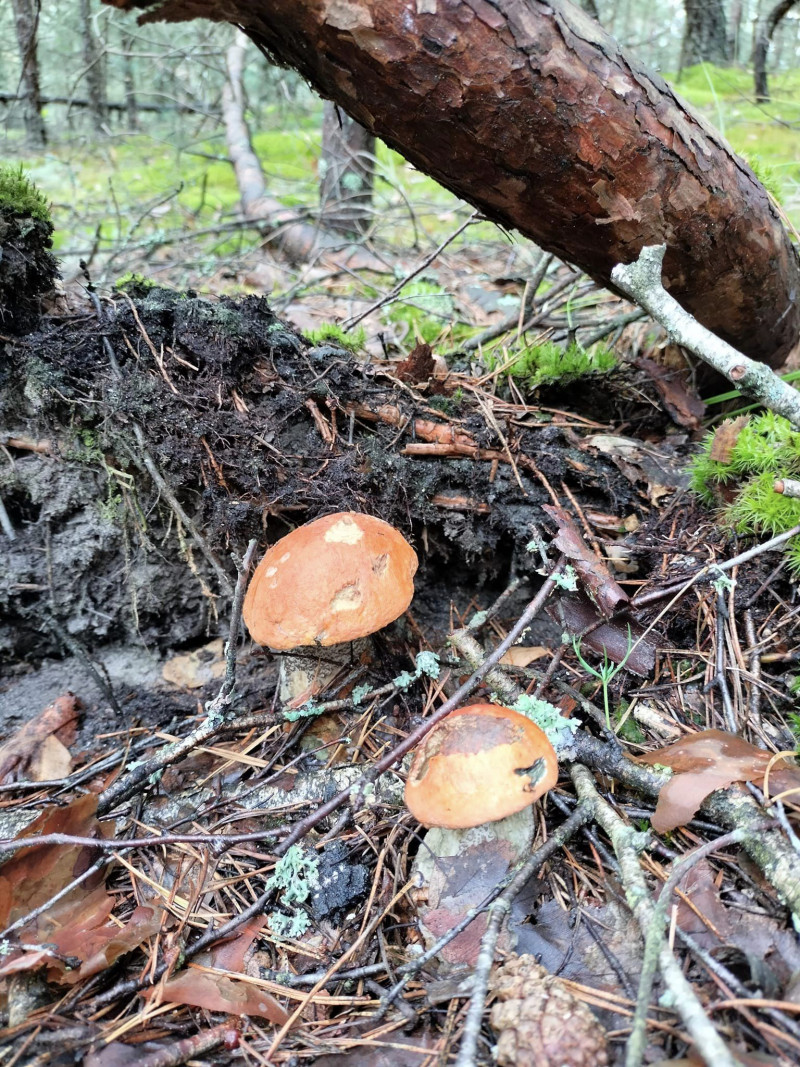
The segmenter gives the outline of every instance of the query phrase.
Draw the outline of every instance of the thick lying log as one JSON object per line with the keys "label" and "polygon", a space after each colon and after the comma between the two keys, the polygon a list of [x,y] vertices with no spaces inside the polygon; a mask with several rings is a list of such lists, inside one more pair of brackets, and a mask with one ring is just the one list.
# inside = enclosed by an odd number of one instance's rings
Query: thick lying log
{"label": "thick lying log", "polygon": [[691,111],[658,76],[646,71],[588,16],[564,0],[321,0],[105,0],[120,7],[152,8],[142,18],[176,21],[200,17],[236,23],[277,61],[294,67],[320,91],[424,171],[502,225],[516,229],[607,285],[615,263],[631,263],[644,245],[666,243],[665,282],[672,295],[707,327],[748,355],[778,365],[798,336],[798,260],[769,197],[751,170],[703,119]]}

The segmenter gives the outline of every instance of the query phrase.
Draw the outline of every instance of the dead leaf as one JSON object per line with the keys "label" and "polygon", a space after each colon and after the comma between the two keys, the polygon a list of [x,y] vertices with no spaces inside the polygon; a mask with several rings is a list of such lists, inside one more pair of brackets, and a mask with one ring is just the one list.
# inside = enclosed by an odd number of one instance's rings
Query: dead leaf
{"label": "dead leaf", "polygon": [[[587,647],[606,656],[614,663],[622,663],[625,659],[625,668],[641,676],[649,676],[654,668],[657,645],[652,632],[645,636],[645,628],[631,616],[623,614],[612,622],[602,622],[581,638],[581,647]],[[555,619],[565,625],[570,634],[578,635],[600,621],[601,616],[593,603],[583,594],[560,597],[558,603],[548,606],[547,611]]]}
{"label": "dead leaf", "polygon": [[[791,1000],[793,980],[800,971],[800,948],[795,933],[765,913],[753,910],[751,899],[737,890],[727,889],[723,903],[715,873],[709,862],[703,859],[689,870],[679,884],[679,892],[674,899],[677,906],[677,925],[685,933],[691,936],[701,947],[717,954],[721,948],[735,948],[749,965],[752,985],[762,990],[765,998]],[[736,961],[737,972],[745,966],[744,961]]]}
{"label": "dead leaf", "polygon": [[406,359],[395,365],[394,375],[402,381],[417,383],[425,382],[434,375],[435,364],[431,346],[424,342],[419,342],[412,350]]}
{"label": "dead leaf", "polygon": [[[11,951],[0,964],[0,976],[18,972],[46,968],[47,980],[69,985],[103,970],[160,929],[162,913],[154,907],[137,907],[123,926],[109,918],[118,900],[104,888],[104,871],[100,870],[22,928],[18,935],[21,942],[51,947],[61,956],[75,962],[73,966],[45,951]],[[44,904],[91,865],[96,857],[96,850],[90,846],[39,845],[20,850],[3,865],[0,875],[0,922],[4,926]],[[59,832],[76,836],[102,838],[113,833],[113,823],[101,824],[95,818],[97,797],[88,793],[62,808],[47,809],[17,837],[23,839],[28,836]]]}
{"label": "dead leaf", "polygon": [[[640,761],[650,765],[659,764],[673,768],[673,776],[660,790],[656,810],[651,821],[654,829],[660,833],[689,823],[708,794],[738,782],[750,781],[761,785],[772,756],[770,752],[757,748],[736,735],[717,730],[708,730],[691,734],[672,744],[639,757]],[[800,769],[783,757],[774,764],[770,773],[770,784],[772,792],[800,785]]]}
{"label": "dead leaf", "polygon": [[273,996],[244,978],[240,981],[221,973],[215,974],[202,970],[190,963],[186,970],[168,980],[162,987],[158,987],[159,998],[162,1002],[194,1006],[213,1011],[239,1015],[254,1015],[282,1025],[288,1018],[288,1014]]}
{"label": "dead leaf", "polygon": [[[244,923],[236,936],[215,946],[210,952],[198,958],[196,965],[190,964],[187,969],[169,978],[144,994],[147,1000],[153,998],[162,1002],[189,1005],[237,1015],[257,1015],[279,1025],[286,1021],[288,1013],[270,993],[254,984],[244,974],[241,981],[221,972],[243,971],[246,953],[266,922],[265,916],[257,916]],[[215,967],[221,973],[214,973]]]}
{"label": "dead leaf", "polygon": [[558,531],[554,543],[558,549],[568,557],[580,577],[586,591],[605,617],[609,617],[615,612],[619,605],[628,603],[629,598],[612,577],[604,561],[599,558],[584,541],[569,515],[562,507],[551,505],[543,505],[543,509],[554,518],[558,525]]}
{"label": "dead leaf", "polygon": [[172,684],[187,688],[199,688],[219,678],[224,674],[225,666],[223,648],[223,640],[220,638],[190,652],[175,656],[166,661],[162,669],[163,678]]}
{"label": "dead leaf", "polygon": [[73,762],[70,752],[55,734],[49,734],[40,744],[29,764],[28,773],[30,780],[38,782],[52,781],[65,778],[71,773]]}
{"label": "dead leaf", "polygon": [[742,430],[750,421],[750,416],[744,415],[733,419],[726,419],[715,430],[709,454],[711,460],[725,464],[730,462],[732,451]]}
{"label": "dead leaf", "polygon": [[550,654],[550,651],[542,646],[512,646],[503,656],[500,660],[500,664],[525,668],[531,663],[541,658]]}
{"label": "dead leaf", "polygon": [[[23,778],[28,766],[39,748],[47,738],[56,735],[61,744],[67,746],[74,742],[76,723],[83,704],[71,693],[66,693],[58,698],[31,721],[27,723],[7,742],[0,749],[0,782]],[[45,780],[41,777],[34,780]]]}
{"label": "dead leaf", "polygon": [[639,357],[634,364],[646,373],[654,383],[667,410],[675,423],[695,432],[701,427],[706,405],[694,394],[690,392],[680,373],[663,367],[647,357]]}
{"label": "dead leaf", "polygon": [[[97,856],[96,849],[88,846],[73,846],[33,845],[15,852],[0,868],[0,925],[4,926],[43,904],[92,864]],[[113,833],[113,823],[99,824],[95,817],[97,798],[94,794],[87,794],[62,807],[48,807],[17,836],[16,840],[52,833],[62,833],[80,837],[105,836]],[[102,880],[103,873],[99,872],[79,888],[82,897]]]}

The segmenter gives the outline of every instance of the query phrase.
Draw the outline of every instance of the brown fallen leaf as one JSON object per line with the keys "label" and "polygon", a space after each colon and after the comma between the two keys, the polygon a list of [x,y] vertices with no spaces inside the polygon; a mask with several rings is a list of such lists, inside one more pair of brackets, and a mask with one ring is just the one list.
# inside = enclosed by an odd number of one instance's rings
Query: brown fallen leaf
{"label": "brown fallen leaf", "polygon": [[724,420],[715,430],[709,454],[711,460],[726,464],[730,462],[731,454],[734,447],[742,430],[750,421],[750,416],[744,415],[736,418]]}
{"label": "brown fallen leaf", "polygon": [[[10,740],[0,747],[0,782],[23,778],[40,745],[49,737],[55,735],[64,746],[70,745],[74,740],[77,721],[82,704],[72,693],[67,693],[59,697],[32,720],[24,725]],[[43,776],[34,780],[44,780]]]}
{"label": "brown fallen leaf", "polygon": [[[17,935],[22,943],[44,946],[41,951],[12,950],[0,961],[0,976],[45,968],[48,981],[70,985],[103,970],[159,930],[161,923],[161,911],[155,907],[138,906],[122,926],[109,918],[118,900],[105,889],[103,870],[99,870],[72,891],[24,926]],[[90,846],[38,845],[23,849],[13,855],[0,869],[0,922],[4,926],[46,903],[92,863],[97,851]],[[62,833],[85,837],[105,837],[113,831],[112,823],[100,824],[95,817],[97,798],[91,793],[63,807],[46,810],[17,837],[22,839],[35,834]],[[64,960],[48,952],[53,948]]]}
{"label": "brown fallen leaf", "polygon": [[553,505],[543,505],[543,509],[555,520],[558,526],[558,532],[554,541],[555,546],[568,557],[577,572],[586,591],[605,617],[610,617],[620,605],[628,603],[629,598],[611,575],[604,561],[599,558],[585,542],[571,518],[563,508]]}
{"label": "brown fallen leaf", "polygon": [[[15,852],[0,868],[0,925],[5,926],[45,903],[91,864],[96,857],[96,849],[86,846],[33,845]],[[106,836],[114,832],[112,823],[99,824],[95,817],[97,798],[94,794],[87,794],[62,807],[53,806],[47,808],[17,836],[16,840],[52,833],[62,833],[81,837]],[[80,895],[85,897],[103,878],[99,872],[80,887]]]}
{"label": "brown fallen leaf", "polygon": [[288,1018],[288,1013],[271,994],[255,985],[244,976],[241,981],[221,973],[217,974],[202,970],[190,963],[186,970],[169,979],[160,990],[160,998],[162,1002],[194,1006],[217,1012],[239,1015],[254,1015],[282,1025]]}
{"label": "brown fallen leaf", "polygon": [[[614,621],[601,623],[581,637],[581,647],[587,647],[606,656],[614,663],[625,663],[625,668],[641,676],[649,676],[654,668],[658,637],[652,631],[645,636],[645,628],[631,616],[623,612]],[[582,592],[575,595],[560,597],[558,603],[547,607],[548,614],[559,622],[563,621],[569,633],[575,635],[583,633],[602,618],[596,606]]]}
{"label": "brown fallen leaf", "polygon": [[190,652],[177,655],[166,661],[162,669],[162,676],[166,681],[178,686],[189,688],[198,688],[223,676],[225,668],[223,646],[223,642],[220,638]]}
{"label": "brown fallen leaf", "polygon": [[705,404],[698,396],[689,391],[682,375],[669,368],[663,367],[647,357],[641,357],[635,360],[635,365],[649,376],[654,383],[669,414],[677,424],[693,431],[700,428],[705,411]]}
{"label": "brown fallen leaf", "polygon": [[525,668],[531,663],[541,658],[550,654],[550,651],[542,646],[513,646],[506,652],[500,660],[500,664]]}
{"label": "brown fallen leaf", "polygon": [[145,999],[205,1008],[209,1010],[239,1015],[256,1015],[278,1024],[285,1023],[289,1014],[270,993],[257,985],[245,975],[239,980],[223,972],[243,972],[246,952],[266,922],[265,916],[256,916],[244,924],[236,936],[215,946],[210,952],[201,956],[187,968],[144,993]]}
{"label": "brown fallen leaf", "polygon": [[41,782],[52,781],[64,778],[70,774],[73,764],[72,758],[68,748],[63,744],[55,734],[51,734],[44,738],[36,750],[29,764],[28,775],[31,781]]}
{"label": "brown fallen leaf", "polygon": [[427,381],[434,374],[435,364],[431,346],[424,342],[419,342],[412,350],[406,359],[398,363],[394,369],[395,376],[402,381],[420,383]]}
{"label": "brown fallen leaf", "polygon": [[[738,782],[751,781],[761,786],[773,753],[757,748],[738,736],[720,730],[706,730],[689,735],[670,745],[637,758],[648,765],[661,765],[673,768],[673,775],[660,791],[656,809],[651,822],[656,832],[664,832],[689,823],[708,794]],[[782,756],[772,767],[769,778],[771,794],[800,785],[800,769]]]}

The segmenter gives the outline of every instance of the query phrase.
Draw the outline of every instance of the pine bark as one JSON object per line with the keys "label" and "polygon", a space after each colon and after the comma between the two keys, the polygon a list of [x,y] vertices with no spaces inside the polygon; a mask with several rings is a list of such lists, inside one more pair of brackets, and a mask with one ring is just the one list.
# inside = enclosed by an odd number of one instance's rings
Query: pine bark
{"label": "pine bark", "polygon": [[[156,0],[145,19],[182,20],[201,17],[237,23],[272,57],[298,70],[320,92],[426,172],[500,224],[520,232],[609,286],[612,267],[635,260],[644,245],[666,243],[665,282],[672,295],[707,327],[750,356],[778,365],[798,338],[799,261],[765,189],[717,132],[684,104],[658,76],[647,71],[581,10],[562,0],[266,0]],[[151,6],[154,0],[111,0],[119,6]]]}

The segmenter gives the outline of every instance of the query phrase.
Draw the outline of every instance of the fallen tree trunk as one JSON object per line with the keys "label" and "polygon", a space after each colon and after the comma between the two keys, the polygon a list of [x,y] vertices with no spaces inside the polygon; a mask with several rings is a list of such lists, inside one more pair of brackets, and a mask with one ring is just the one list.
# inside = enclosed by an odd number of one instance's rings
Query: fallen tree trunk
{"label": "fallen tree trunk", "polygon": [[291,262],[302,263],[317,259],[335,268],[345,266],[351,270],[370,270],[380,273],[388,272],[386,264],[364,248],[311,222],[298,218],[296,211],[287,208],[276,198],[268,195],[263,168],[253,148],[244,114],[242,86],[242,70],[247,37],[239,33],[226,54],[228,78],[222,92],[222,111],[229,157],[234,167],[241,198],[241,209],[247,219],[260,223]]}
{"label": "fallen tree trunk", "polygon": [[664,280],[672,295],[702,323],[748,355],[778,365],[798,337],[798,260],[769,197],[750,169],[703,119],[693,113],[658,76],[647,72],[589,17],[564,0],[354,0],[105,0],[122,8],[153,7],[142,19],[177,21],[201,17],[236,23],[272,57],[297,69],[320,91],[415,164],[502,225],[516,229],[608,286],[614,264],[633,262],[644,245],[667,243]]}

